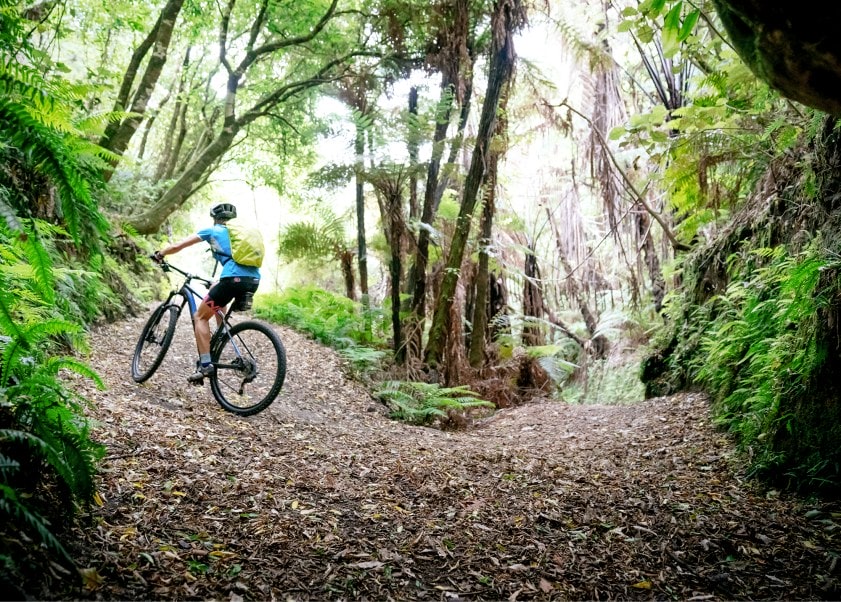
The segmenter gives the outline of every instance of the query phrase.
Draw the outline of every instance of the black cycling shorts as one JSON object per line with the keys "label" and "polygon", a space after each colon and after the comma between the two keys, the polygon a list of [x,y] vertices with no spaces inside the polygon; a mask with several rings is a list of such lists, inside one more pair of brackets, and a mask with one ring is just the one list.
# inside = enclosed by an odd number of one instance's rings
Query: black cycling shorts
{"label": "black cycling shorts", "polygon": [[221,279],[214,285],[209,290],[203,301],[207,305],[214,311],[223,310],[232,300],[240,298],[247,292],[254,293],[258,288],[260,280],[258,278],[240,277],[227,277]]}

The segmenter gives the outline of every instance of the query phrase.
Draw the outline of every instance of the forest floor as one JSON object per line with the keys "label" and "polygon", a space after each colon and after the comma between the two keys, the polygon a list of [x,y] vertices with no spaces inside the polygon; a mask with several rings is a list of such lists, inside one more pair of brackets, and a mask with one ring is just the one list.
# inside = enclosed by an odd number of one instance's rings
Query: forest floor
{"label": "forest floor", "polygon": [[194,367],[194,342],[183,316],[174,343],[159,372],[142,386],[132,382],[129,372],[131,353],[146,316],[102,327],[92,334],[92,363],[107,383],[107,390],[84,390],[94,402],[95,438],[107,446],[100,486],[102,502],[77,527],[72,549],[83,574],[83,586],[61,597],[80,599],[346,600],[711,599],[841,599],[841,506],[764,489],[742,477],[732,442],[710,423],[707,401],[699,394],[686,394],[629,405],[570,405],[543,399],[496,414],[456,433],[408,426],[389,419],[383,406],[357,384],[345,378],[337,354],[288,329],[278,328],[287,349],[288,375],[280,397],[264,413],[243,419],[222,411],[206,387],[192,387],[184,380]]}

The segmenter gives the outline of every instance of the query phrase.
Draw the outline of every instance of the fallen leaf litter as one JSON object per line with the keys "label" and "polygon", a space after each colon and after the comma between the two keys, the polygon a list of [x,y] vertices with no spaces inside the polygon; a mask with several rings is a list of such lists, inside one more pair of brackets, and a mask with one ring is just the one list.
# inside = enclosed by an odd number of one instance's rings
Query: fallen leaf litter
{"label": "fallen leaf litter", "polygon": [[388,419],[385,409],[359,385],[345,378],[337,354],[292,331],[278,327],[288,353],[288,375],[279,399],[260,415],[242,419],[221,410],[206,387],[192,387],[185,382],[194,365],[195,348],[188,322],[183,316],[173,346],[157,374],[143,386],[133,383],[128,370],[134,345],[146,316],[98,328],[92,334],[92,363],[109,387],[103,392],[87,386],[83,392],[94,401],[95,437],[109,448],[102,469],[98,506],[79,525],[73,551],[82,570],[83,588],[67,596],[82,599],[442,599],[815,599],[838,598],[841,510],[836,503],[809,501],[767,490],[743,479],[731,440],[712,426],[704,396],[686,393],[629,406],[571,406],[545,399],[502,411],[464,431],[452,432],[408,426]]}

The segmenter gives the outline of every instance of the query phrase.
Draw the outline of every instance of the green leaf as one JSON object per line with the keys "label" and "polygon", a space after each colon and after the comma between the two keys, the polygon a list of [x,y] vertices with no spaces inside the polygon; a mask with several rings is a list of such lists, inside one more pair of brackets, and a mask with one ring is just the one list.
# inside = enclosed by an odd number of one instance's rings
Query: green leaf
{"label": "green leaf", "polygon": [[611,129],[608,136],[610,140],[617,140],[622,138],[627,132],[626,128],[623,126],[618,126]]}
{"label": "green leaf", "polygon": [[664,27],[666,30],[679,31],[680,27],[680,18],[682,7],[682,1],[678,1],[668,12],[664,20]]}
{"label": "green leaf", "polygon": [[696,9],[687,14],[679,31],[678,40],[681,42],[685,41],[691,34],[700,16],[700,10]]}
{"label": "green leaf", "polygon": [[650,6],[650,14],[653,16],[660,14],[665,6],[666,0],[652,0]]}

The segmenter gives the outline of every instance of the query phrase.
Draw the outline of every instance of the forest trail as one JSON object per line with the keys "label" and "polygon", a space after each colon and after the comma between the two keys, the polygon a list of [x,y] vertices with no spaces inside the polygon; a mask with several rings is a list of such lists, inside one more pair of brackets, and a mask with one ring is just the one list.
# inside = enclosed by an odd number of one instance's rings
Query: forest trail
{"label": "forest trail", "polygon": [[244,420],[221,410],[206,387],[192,387],[185,382],[194,365],[194,344],[188,322],[183,316],[172,347],[159,372],[142,386],[131,381],[129,366],[135,342],[147,315],[99,328],[92,335],[92,364],[107,382],[108,390],[84,389],[94,401],[95,438],[108,446],[100,488],[103,502],[80,527],[73,550],[85,578],[85,588],[67,596],[84,599],[395,599],[399,600],[652,599],[815,599],[840,597],[841,508],[762,490],[739,477],[730,440],[711,426],[703,396],[680,395],[629,406],[571,406],[545,400],[503,411],[469,430],[448,433],[389,421],[382,406],[359,386],[343,377],[337,354],[288,329],[278,328],[288,352],[288,375],[280,396],[267,411]]}

